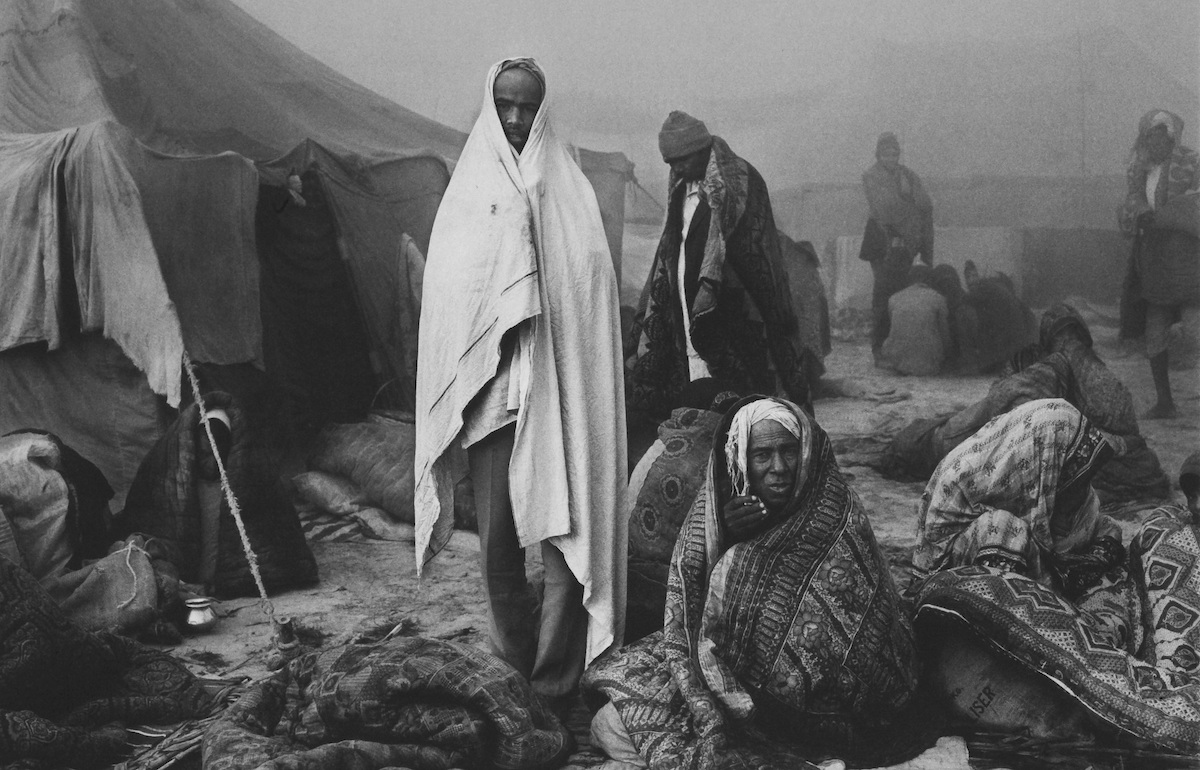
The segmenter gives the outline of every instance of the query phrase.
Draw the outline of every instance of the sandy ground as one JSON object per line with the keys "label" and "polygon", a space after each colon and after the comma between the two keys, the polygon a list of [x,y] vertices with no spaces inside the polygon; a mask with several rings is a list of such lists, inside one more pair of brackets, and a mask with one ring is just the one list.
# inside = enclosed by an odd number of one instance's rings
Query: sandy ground
{"label": "sandy ground", "polygon": [[[487,630],[477,562],[478,540],[472,533],[457,532],[449,548],[417,579],[412,542],[312,543],[321,570],[320,586],[273,597],[276,615],[293,618],[305,643],[327,645],[358,638],[376,638],[401,624],[403,632],[486,646]],[[816,401],[817,418],[838,446],[852,446],[907,420],[965,406],[985,393],[991,381],[988,377],[904,378],[874,370],[867,343],[839,341],[827,361],[828,381],[847,396]],[[224,617],[213,631],[187,639],[173,651],[206,676],[258,676],[266,673],[271,647],[271,628],[256,600],[244,599],[222,603]],[[878,539],[886,547],[901,549],[913,544],[915,506],[924,485],[890,482],[868,467],[847,463],[853,455],[842,452],[844,470],[868,507]],[[1175,478],[1183,458],[1200,447],[1200,369],[1172,373],[1181,416],[1172,420],[1143,422],[1142,430],[1170,476]],[[1147,364],[1140,355],[1119,352],[1114,328],[1093,326],[1098,352],[1134,392],[1139,412],[1149,408],[1153,392]]]}

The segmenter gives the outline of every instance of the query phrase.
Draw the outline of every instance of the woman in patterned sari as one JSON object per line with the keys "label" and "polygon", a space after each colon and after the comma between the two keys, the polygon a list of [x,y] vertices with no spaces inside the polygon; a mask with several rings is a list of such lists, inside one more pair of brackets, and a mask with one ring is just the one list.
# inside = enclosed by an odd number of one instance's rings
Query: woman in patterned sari
{"label": "woman in patterned sari", "polygon": [[965,565],[980,565],[1022,574],[1073,599],[1125,558],[1118,526],[1099,511],[1099,501],[1090,481],[1123,441],[1094,427],[1075,406],[1062,399],[1038,399],[1021,405],[989,421],[971,438],[954,448],[937,466],[919,502],[917,544],[913,554],[914,587],[932,573]]}
{"label": "woman in patterned sari", "polygon": [[[913,587],[919,645],[933,662],[930,688],[952,703],[952,716],[981,730],[1019,732],[1037,738],[1083,740],[1059,705],[1076,701],[1080,724],[1088,724],[1098,745],[1163,749],[1194,757],[1200,746],[1200,530],[1185,507],[1168,503],[1151,512],[1126,550],[1114,522],[1100,515],[1089,480],[1123,440],[1105,435],[1065,400],[1031,401],[993,419],[941,461],[921,500]],[[978,679],[964,674],[979,649],[1008,670],[988,683],[987,703],[970,704]],[[1022,709],[988,709],[989,704],[1018,700]],[[1049,724],[1040,720],[1050,710],[1058,713]],[[1145,766],[1194,766],[1160,761]]]}
{"label": "woman in patterned sari", "polygon": [[856,762],[879,764],[907,759],[932,741],[929,713],[912,707],[918,671],[912,629],[861,503],[840,475],[828,437],[802,409],[788,402],[756,396],[740,401],[722,420],[716,433],[705,482],[679,532],[669,575],[664,630],[598,660],[585,674],[584,687],[608,700],[593,722],[594,743],[615,759],[656,768],[811,767],[807,763],[835,755]]}

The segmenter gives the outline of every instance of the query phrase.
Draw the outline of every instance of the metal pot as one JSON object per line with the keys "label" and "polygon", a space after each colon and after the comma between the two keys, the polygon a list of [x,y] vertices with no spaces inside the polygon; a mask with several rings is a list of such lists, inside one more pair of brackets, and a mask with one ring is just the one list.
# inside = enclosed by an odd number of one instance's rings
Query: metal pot
{"label": "metal pot", "polygon": [[218,619],[213,605],[214,599],[207,597],[199,597],[184,600],[189,611],[186,622],[189,629],[196,632],[201,632],[209,630],[216,625]]}

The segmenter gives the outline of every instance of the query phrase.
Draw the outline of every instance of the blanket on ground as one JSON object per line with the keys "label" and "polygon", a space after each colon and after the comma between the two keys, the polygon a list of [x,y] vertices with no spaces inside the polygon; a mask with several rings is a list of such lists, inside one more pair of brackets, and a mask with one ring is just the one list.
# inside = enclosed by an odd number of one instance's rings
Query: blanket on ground
{"label": "blanket on ground", "polygon": [[0,765],[20,760],[30,761],[29,767],[87,766],[113,760],[127,748],[125,731],[117,722],[167,724],[207,714],[214,700],[179,661],[120,636],[86,632],[71,622],[28,572],[0,555]]}
{"label": "blanket on ground", "polygon": [[1026,577],[978,566],[961,567],[934,575],[918,591],[916,620],[919,634],[929,618],[949,618],[968,627],[997,652],[1044,676],[1084,706],[1091,715],[1128,737],[1149,741],[1162,748],[1188,753],[1200,751],[1200,570],[1196,569],[1200,551],[1196,526],[1185,523],[1187,511],[1176,514],[1163,510],[1145,524],[1130,548],[1128,575],[1121,581],[1074,603]]}
{"label": "blanket on ground", "polygon": [[[317,581],[317,564],[305,541],[295,509],[279,487],[278,470],[247,423],[246,417],[227,394],[214,392],[204,396],[207,408],[225,408],[231,421],[232,442],[226,467],[232,489],[238,500],[251,546],[257,555],[266,589],[275,590],[313,584]],[[200,412],[195,403],[182,410],[178,418],[142,462],[127,497],[126,508],[116,524],[122,537],[135,532],[156,538],[163,547],[165,556],[183,581],[197,584],[201,545],[201,519],[197,491],[195,438]],[[254,595],[256,590],[228,502],[222,499],[219,520],[218,552],[214,590],[220,596]]]}
{"label": "blanket on ground", "polygon": [[[681,529],[672,560],[663,630],[598,660],[586,671],[582,686],[612,701],[640,755],[654,768],[706,768],[812,767],[806,762],[835,754],[864,763],[880,764],[910,758],[932,741],[926,730],[937,728],[929,713],[913,707],[917,673],[912,630],[861,503],[839,473],[828,438],[801,409],[792,407],[805,432],[798,488],[780,523],[744,542],[729,544],[720,521],[720,510],[731,494],[723,446],[737,407],[730,410],[716,436],[705,483]],[[920,723],[907,721],[919,712]]]}
{"label": "blanket on ground", "polygon": [[517,672],[495,657],[465,644],[403,636],[377,645],[348,645],[303,655],[249,691],[206,731],[203,741],[203,770],[282,769],[301,770],[346,767],[368,770],[397,766],[425,770],[447,770],[451,768],[491,768],[511,770],[560,766],[570,751],[570,736]]}

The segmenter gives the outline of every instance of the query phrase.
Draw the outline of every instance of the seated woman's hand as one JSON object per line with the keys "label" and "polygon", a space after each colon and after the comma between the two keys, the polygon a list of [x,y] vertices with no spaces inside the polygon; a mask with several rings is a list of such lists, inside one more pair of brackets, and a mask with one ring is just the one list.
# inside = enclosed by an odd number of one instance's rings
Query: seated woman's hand
{"label": "seated woman's hand", "polygon": [[732,498],[724,507],[722,512],[725,529],[735,540],[741,540],[756,534],[764,529],[767,523],[767,510],[764,503],[755,495],[745,495]]}

